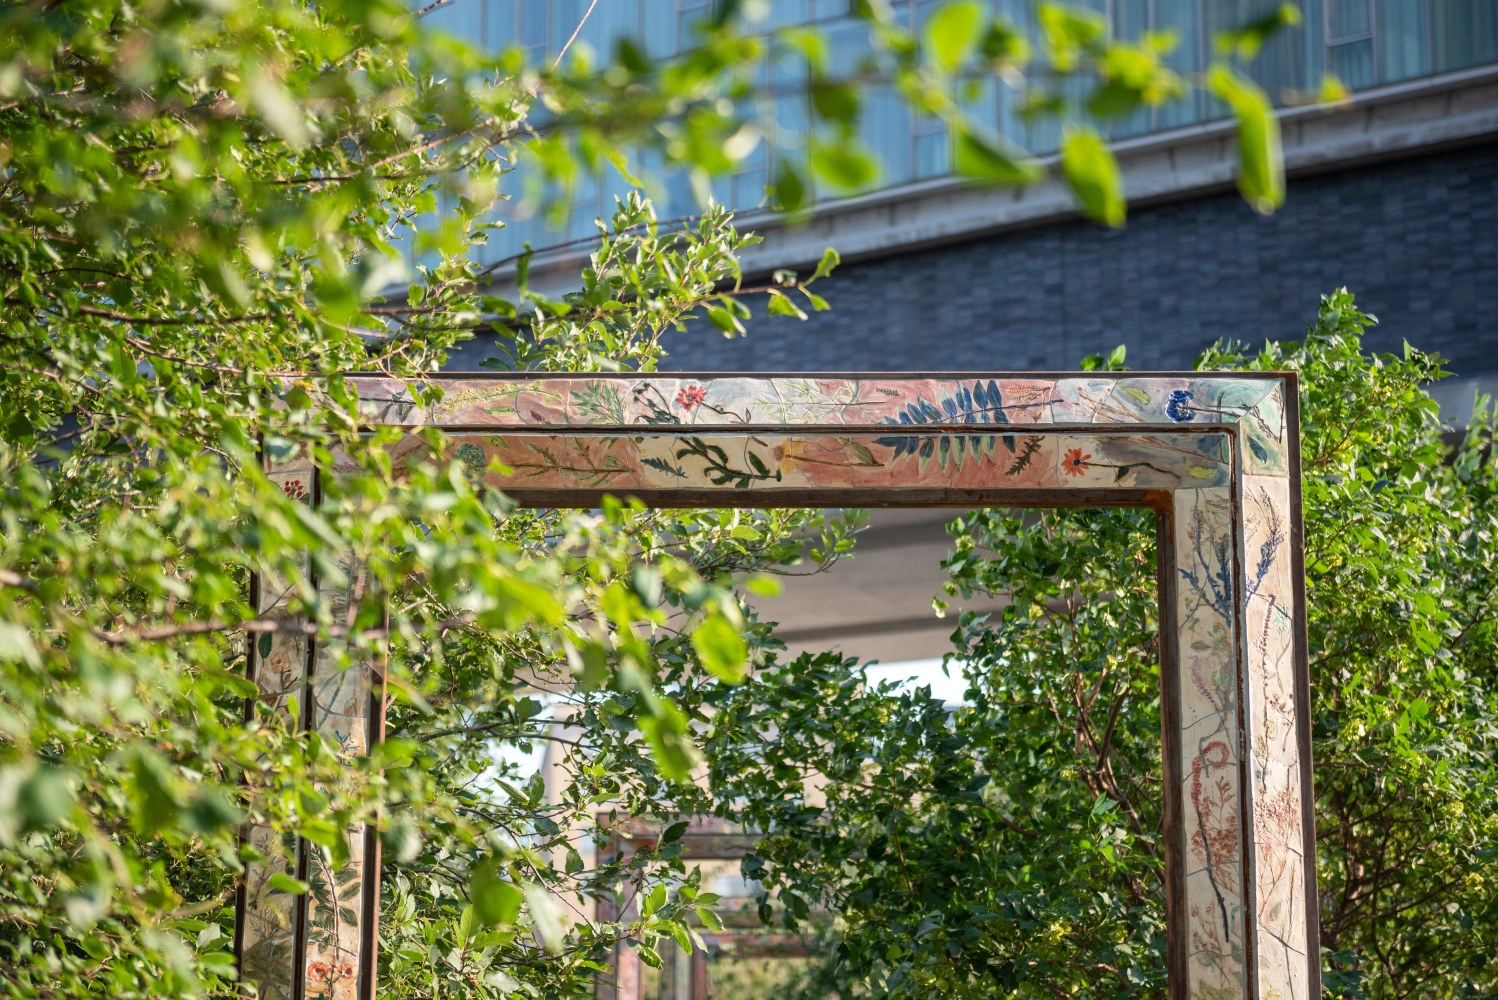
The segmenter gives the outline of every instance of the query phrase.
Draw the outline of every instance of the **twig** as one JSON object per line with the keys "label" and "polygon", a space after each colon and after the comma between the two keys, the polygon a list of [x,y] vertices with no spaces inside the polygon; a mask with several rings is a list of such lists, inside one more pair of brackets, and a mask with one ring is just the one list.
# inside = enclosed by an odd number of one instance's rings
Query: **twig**
{"label": "twig", "polygon": [[562,47],[553,63],[553,69],[557,68],[566,52],[578,36],[597,3],[597,0],[592,0],[567,41]]}

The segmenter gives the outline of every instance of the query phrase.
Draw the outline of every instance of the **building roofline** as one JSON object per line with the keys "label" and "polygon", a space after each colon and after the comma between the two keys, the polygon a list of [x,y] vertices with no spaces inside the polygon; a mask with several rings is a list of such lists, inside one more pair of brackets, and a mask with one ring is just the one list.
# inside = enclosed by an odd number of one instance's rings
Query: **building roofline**
{"label": "building roofline", "polygon": [[[921,181],[815,205],[801,222],[792,224],[778,214],[762,210],[742,213],[735,219],[740,229],[758,232],[764,242],[740,253],[745,274],[808,266],[819,259],[825,246],[836,245],[845,261],[876,258],[1079,218],[1071,193],[1050,169],[1045,180],[1025,188],[980,187],[954,177]],[[1278,109],[1287,176],[1304,176],[1486,142],[1498,137],[1498,63],[1365,90],[1336,105],[1317,104]],[[1236,128],[1232,120],[1219,120],[1113,142],[1131,208],[1144,207],[1233,189],[1236,170]],[[584,242],[531,258],[530,285],[550,295],[571,289],[593,246]],[[502,288],[513,280],[514,266],[497,270],[491,280]],[[1056,164],[1056,155],[1038,158],[1047,169]]]}

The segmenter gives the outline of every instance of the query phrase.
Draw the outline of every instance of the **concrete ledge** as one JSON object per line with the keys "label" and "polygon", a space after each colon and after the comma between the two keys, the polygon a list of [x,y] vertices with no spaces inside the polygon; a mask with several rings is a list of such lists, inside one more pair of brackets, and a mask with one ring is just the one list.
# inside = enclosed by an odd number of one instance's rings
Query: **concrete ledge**
{"label": "concrete ledge", "polygon": [[[978,188],[951,178],[904,185],[817,206],[803,225],[787,226],[779,215],[763,212],[740,215],[740,228],[758,232],[765,241],[742,255],[746,274],[813,264],[828,245],[837,247],[845,260],[874,257],[952,242],[1077,216],[1071,196],[1059,178],[1052,177],[1025,189]],[[1360,92],[1344,105],[1287,108],[1280,111],[1286,169],[1290,177],[1355,166],[1483,141],[1498,134],[1498,66],[1488,66]],[[1236,169],[1235,129],[1232,121],[1219,121],[1114,143],[1132,208],[1232,188]],[[542,256],[531,263],[531,284],[553,296],[573,286],[587,247]],[[508,286],[513,272],[496,273],[496,287]],[[1055,156],[1042,159],[1049,168]]]}

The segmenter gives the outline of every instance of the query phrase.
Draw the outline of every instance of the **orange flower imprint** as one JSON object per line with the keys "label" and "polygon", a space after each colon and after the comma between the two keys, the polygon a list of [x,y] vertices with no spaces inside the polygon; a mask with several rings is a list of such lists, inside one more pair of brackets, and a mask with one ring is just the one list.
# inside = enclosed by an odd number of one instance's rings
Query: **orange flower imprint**
{"label": "orange flower imprint", "polygon": [[1067,451],[1062,463],[1065,473],[1070,476],[1080,476],[1086,471],[1088,462],[1093,456],[1089,454],[1083,454],[1081,448],[1073,448]]}
{"label": "orange flower imprint", "polygon": [[701,386],[690,385],[680,389],[675,398],[675,402],[689,411],[701,403],[705,397],[705,391]]}
{"label": "orange flower imprint", "polygon": [[329,992],[328,988],[339,980],[351,978],[355,975],[351,963],[333,963],[325,961],[313,961],[307,965],[307,977],[311,991],[316,994],[325,994]]}

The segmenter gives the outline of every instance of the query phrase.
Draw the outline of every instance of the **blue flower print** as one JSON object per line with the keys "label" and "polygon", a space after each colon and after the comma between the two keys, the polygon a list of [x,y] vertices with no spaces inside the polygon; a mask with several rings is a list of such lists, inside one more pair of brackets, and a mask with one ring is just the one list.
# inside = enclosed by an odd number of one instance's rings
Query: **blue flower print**
{"label": "blue flower print", "polygon": [[1186,390],[1176,390],[1171,392],[1166,407],[1167,416],[1174,422],[1191,422],[1194,418],[1194,409],[1188,405],[1193,398],[1193,392]]}

